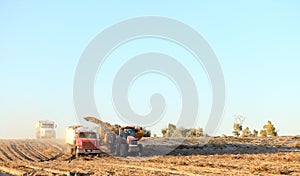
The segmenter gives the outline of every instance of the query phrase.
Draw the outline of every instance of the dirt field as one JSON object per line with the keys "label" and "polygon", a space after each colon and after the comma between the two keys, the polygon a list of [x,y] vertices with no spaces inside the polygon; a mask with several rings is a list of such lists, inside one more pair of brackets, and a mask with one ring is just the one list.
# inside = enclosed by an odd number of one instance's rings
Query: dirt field
{"label": "dirt field", "polygon": [[[12,175],[300,175],[300,135],[293,137],[259,138],[246,138],[242,139],[238,138],[212,138],[206,145],[198,145],[200,138],[189,139],[179,146],[173,146],[175,139],[151,138],[143,139],[142,142],[145,147],[144,157],[135,157],[131,156],[124,158],[118,158],[104,154],[100,157],[95,157],[89,156],[76,159],[65,153],[64,140],[0,140],[0,174],[9,173]],[[163,149],[172,149],[177,148],[166,156],[157,156],[157,151]]]}

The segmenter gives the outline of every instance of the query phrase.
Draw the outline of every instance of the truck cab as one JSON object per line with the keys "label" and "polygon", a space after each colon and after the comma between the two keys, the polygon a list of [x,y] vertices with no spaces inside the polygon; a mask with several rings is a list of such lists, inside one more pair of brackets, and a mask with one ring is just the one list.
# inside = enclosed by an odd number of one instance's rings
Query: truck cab
{"label": "truck cab", "polygon": [[66,132],[66,142],[68,146],[68,153],[69,153],[76,156],[77,157],[80,155],[98,154],[102,153],[101,152],[99,148],[99,141],[97,137],[97,135],[95,131],[91,129],[82,127],[80,126],[70,126],[72,127],[67,127]]}
{"label": "truck cab", "polygon": [[55,130],[56,126],[54,122],[52,121],[47,120],[43,120],[41,121],[37,121],[35,124],[36,134],[36,138],[39,139],[47,138],[48,139],[54,139],[56,138],[56,134]]}
{"label": "truck cab", "polygon": [[89,154],[98,153],[99,148],[97,136],[95,132],[91,131],[79,131],[76,135],[75,139],[76,141],[77,150],[76,152],[80,154]]}

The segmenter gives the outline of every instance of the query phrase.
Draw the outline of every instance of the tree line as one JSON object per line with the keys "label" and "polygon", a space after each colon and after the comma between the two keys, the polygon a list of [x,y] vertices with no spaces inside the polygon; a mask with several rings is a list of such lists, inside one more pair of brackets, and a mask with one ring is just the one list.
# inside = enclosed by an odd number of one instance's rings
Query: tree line
{"label": "tree line", "polygon": [[[245,118],[241,116],[239,116],[235,118],[235,122],[233,125],[233,130],[232,132],[235,137],[258,137],[259,135],[262,137],[278,136],[278,131],[272,123],[273,122],[269,121],[264,125],[263,126],[261,130],[259,131],[255,129],[251,131],[249,127],[243,128],[243,122]],[[181,127],[176,127],[176,125],[170,123],[167,127],[162,129],[161,132],[164,138],[165,137],[172,137],[176,138],[185,137],[197,137],[208,136],[208,135],[204,133],[203,128],[192,128],[188,129]]]}
{"label": "tree line", "polygon": [[[233,132],[232,132],[234,136],[239,137],[258,137],[258,131],[254,129],[252,132],[249,128],[250,127],[246,127],[244,130],[242,124],[239,122],[235,122],[233,126]],[[278,132],[275,127],[270,120],[269,122],[268,120],[267,124],[263,125],[263,127],[261,131],[260,129],[259,135],[262,137],[278,136]]]}
{"label": "tree line", "polygon": [[202,128],[194,128],[188,129],[181,127],[177,128],[176,125],[170,123],[167,128],[162,129],[161,132],[164,138],[165,137],[172,137],[176,138],[183,137],[198,137],[205,136],[205,135]]}

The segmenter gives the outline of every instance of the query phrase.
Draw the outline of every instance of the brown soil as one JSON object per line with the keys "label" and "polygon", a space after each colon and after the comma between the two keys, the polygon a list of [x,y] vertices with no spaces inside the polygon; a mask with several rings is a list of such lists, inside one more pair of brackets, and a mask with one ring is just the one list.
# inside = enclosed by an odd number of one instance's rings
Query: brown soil
{"label": "brown soil", "polygon": [[[215,137],[211,139],[205,145],[199,145],[200,138],[187,139],[182,145],[176,145],[176,139],[152,138],[146,138],[141,141],[145,147],[145,156],[141,157],[129,156],[125,158],[120,158],[104,154],[100,156],[86,156],[75,159],[70,155],[65,153],[65,145],[63,140],[0,140],[0,173],[9,173],[13,175],[80,175],[118,175],[219,175],[300,175],[300,156],[299,135],[292,137],[258,138],[240,138],[226,137],[228,138]],[[177,148],[165,156],[159,156],[155,151],[168,147]]]}

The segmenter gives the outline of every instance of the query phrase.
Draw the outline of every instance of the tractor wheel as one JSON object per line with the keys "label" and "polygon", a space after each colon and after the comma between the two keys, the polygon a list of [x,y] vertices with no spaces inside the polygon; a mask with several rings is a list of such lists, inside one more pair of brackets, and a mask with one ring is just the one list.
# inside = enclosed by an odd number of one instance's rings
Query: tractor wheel
{"label": "tractor wheel", "polygon": [[122,144],[116,144],[115,151],[115,155],[118,156],[120,155],[120,145]]}
{"label": "tractor wheel", "polygon": [[122,157],[126,157],[128,154],[128,145],[126,144],[121,144],[120,147],[120,156]]}

